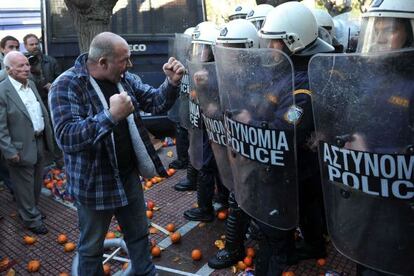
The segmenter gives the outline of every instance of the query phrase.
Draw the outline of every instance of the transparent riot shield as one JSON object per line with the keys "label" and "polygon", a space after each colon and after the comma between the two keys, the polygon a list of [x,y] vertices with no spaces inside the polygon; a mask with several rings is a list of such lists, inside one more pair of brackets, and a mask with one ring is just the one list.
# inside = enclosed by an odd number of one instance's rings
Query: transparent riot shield
{"label": "transparent riot shield", "polygon": [[313,93],[313,103],[317,142],[318,142],[328,229],[334,246],[344,255],[354,261],[377,270],[397,275],[412,275],[414,255],[414,150],[414,111],[413,107],[414,93],[414,51],[400,51],[391,53],[380,53],[376,55],[327,55],[315,56],[311,61],[309,67],[310,86]]}
{"label": "transparent riot shield", "polygon": [[216,46],[215,55],[220,98],[225,113],[224,118],[229,150],[229,158],[234,180],[234,191],[236,199],[241,208],[252,217],[272,227],[283,229],[291,229],[297,226],[298,220],[298,192],[296,166],[294,135],[295,127],[293,123],[291,110],[294,105],[293,90],[293,69],[290,59],[282,52],[272,49],[243,49],[227,48]]}
{"label": "transparent riot shield", "polygon": [[233,190],[233,178],[227,154],[227,139],[223,119],[223,112],[220,104],[215,63],[214,62],[200,63],[189,62],[188,66],[190,74],[194,80],[196,95],[199,103],[204,124],[217,165],[221,181],[230,191]]}
{"label": "transparent riot shield", "polygon": [[[189,123],[189,106],[188,102],[189,88],[189,83],[188,72],[186,72],[181,80],[180,93],[179,97],[173,106],[168,112],[168,118],[172,121],[178,123],[183,127],[188,129]],[[175,34],[174,38],[169,44],[169,55],[174,57],[177,59],[187,68],[186,63],[189,58],[191,43],[191,36],[184,34]]]}
{"label": "transparent riot shield", "polygon": [[[188,152],[191,165],[198,170],[202,168],[203,164],[203,131],[204,133],[203,125],[201,109],[198,99],[197,94],[197,82],[194,78],[194,71],[188,70],[188,77],[190,81],[190,92],[188,97],[189,113],[189,119],[187,128],[189,135],[189,148]],[[187,64],[190,64],[190,61],[187,61]]]}

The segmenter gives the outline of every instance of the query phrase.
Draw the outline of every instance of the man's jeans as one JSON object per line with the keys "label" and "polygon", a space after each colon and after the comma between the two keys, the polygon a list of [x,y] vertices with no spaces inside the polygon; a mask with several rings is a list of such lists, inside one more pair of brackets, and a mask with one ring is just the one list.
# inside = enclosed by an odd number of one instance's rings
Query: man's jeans
{"label": "man's jeans", "polygon": [[109,210],[97,211],[78,204],[77,203],[79,225],[80,229],[80,237],[78,247],[79,259],[78,276],[99,276],[103,275],[102,255],[104,254],[103,243],[113,215],[116,217],[124,235],[124,239],[128,249],[134,275],[155,275],[155,267],[151,261],[148,234],[148,223],[145,211],[145,204],[142,190],[136,170],[123,181],[128,198],[129,205],[123,207]]}

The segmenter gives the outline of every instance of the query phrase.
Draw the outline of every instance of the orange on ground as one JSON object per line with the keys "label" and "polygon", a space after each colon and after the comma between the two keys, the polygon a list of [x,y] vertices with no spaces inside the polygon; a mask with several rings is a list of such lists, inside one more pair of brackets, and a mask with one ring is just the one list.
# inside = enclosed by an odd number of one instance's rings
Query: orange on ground
{"label": "orange on ground", "polygon": [[181,234],[178,232],[174,232],[174,233],[170,235],[171,242],[173,243],[177,243],[179,242],[181,238]]}
{"label": "orange on ground", "polygon": [[170,167],[167,171],[167,175],[170,176],[174,175],[176,171],[175,169],[171,168]]}
{"label": "orange on ground", "polygon": [[147,181],[145,184],[145,187],[149,189],[150,188],[154,185],[151,181]]}
{"label": "orange on ground", "polygon": [[65,243],[64,247],[64,251],[66,252],[70,252],[74,250],[76,247],[76,245],[74,243],[70,242],[66,243]]}
{"label": "orange on ground", "polygon": [[194,261],[198,261],[201,260],[202,256],[202,252],[198,249],[194,249],[191,253],[191,256]]}
{"label": "orange on ground", "polygon": [[33,260],[29,261],[29,262],[27,266],[27,270],[30,272],[35,272],[39,271],[40,267],[40,261],[36,260]]}
{"label": "orange on ground", "polygon": [[105,239],[112,239],[116,238],[116,236],[114,232],[110,231],[108,231],[105,237]]}
{"label": "orange on ground", "polygon": [[104,275],[107,276],[111,275],[111,268],[109,264],[105,264],[103,265]]}
{"label": "orange on ground", "polygon": [[223,220],[225,220],[227,218],[228,212],[226,210],[222,210],[218,212],[217,215],[218,219]]}
{"label": "orange on ground", "polygon": [[253,262],[252,258],[248,256],[246,256],[243,261],[245,265],[249,267],[252,266]]}
{"label": "orange on ground", "polygon": [[156,246],[154,246],[151,250],[151,255],[154,257],[159,257],[161,255],[161,251],[160,247]]}
{"label": "orange on ground", "polygon": [[165,228],[166,230],[170,232],[174,232],[175,230],[175,225],[173,223],[169,223]]}
{"label": "orange on ground", "polygon": [[286,271],[282,273],[282,276],[295,276],[295,273],[291,271]]}
{"label": "orange on ground", "polygon": [[24,238],[23,239],[25,244],[30,245],[34,244],[37,240],[35,237],[28,236],[24,236]]}
{"label": "orange on ground", "polygon": [[326,265],[326,259],[322,258],[316,260],[318,261],[316,262],[317,266],[322,267]]}
{"label": "orange on ground", "polygon": [[147,203],[147,209],[149,210],[153,210],[154,206],[155,208],[155,204],[152,200],[148,200]]}
{"label": "orange on ground", "polygon": [[67,236],[64,234],[59,234],[57,238],[57,242],[60,244],[65,244],[68,240]]}
{"label": "orange on ground", "polygon": [[147,218],[152,219],[153,217],[153,212],[151,210],[147,210],[146,213]]}
{"label": "orange on ground", "polygon": [[254,258],[255,256],[255,249],[251,247],[247,247],[249,248],[246,248],[246,256],[248,256]]}

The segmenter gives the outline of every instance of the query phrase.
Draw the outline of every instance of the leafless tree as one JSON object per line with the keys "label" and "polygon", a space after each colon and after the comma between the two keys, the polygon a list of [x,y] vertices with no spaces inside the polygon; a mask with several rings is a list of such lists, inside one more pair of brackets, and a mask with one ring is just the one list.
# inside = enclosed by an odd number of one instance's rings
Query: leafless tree
{"label": "leafless tree", "polygon": [[275,7],[281,4],[287,2],[292,1],[294,0],[256,0],[257,5],[262,4],[269,4]]}
{"label": "leafless tree", "polygon": [[84,52],[88,50],[90,43],[94,36],[99,33],[104,31],[108,31],[113,8],[118,0],[64,0],[65,3],[74,21],[75,28],[77,29],[78,33],[80,51]]}

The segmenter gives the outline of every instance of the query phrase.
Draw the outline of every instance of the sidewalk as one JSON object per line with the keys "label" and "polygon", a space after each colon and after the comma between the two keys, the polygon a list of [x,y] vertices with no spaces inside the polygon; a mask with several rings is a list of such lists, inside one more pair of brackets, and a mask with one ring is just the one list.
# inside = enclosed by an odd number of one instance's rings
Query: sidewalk
{"label": "sidewalk", "polygon": [[[158,230],[155,234],[150,234],[150,238],[155,240],[160,247],[164,248],[161,253],[161,257],[154,258],[154,262],[159,268],[159,275],[184,275],[183,272],[192,273],[200,275],[235,275],[231,268],[214,271],[207,266],[207,261],[218,249],[213,243],[225,234],[225,222],[217,219],[211,223],[199,223],[187,221],[182,215],[184,211],[192,207],[196,202],[196,192],[178,192],[173,189],[173,185],[180,179],[185,176],[185,170],[180,170],[173,176],[160,182],[144,192],[146,200],[153,200],[156,206],[152,222],[163,227],[170,223],[174,223],[181,235],[181,242],[172,245],[168,235]],[[63,246],[57,243],[57,235],[66,234],[69,240],[76,243],[78,238],[77,219],[76,211],[72,208],[62,204],[53,198],[42,195],[40,201],[40,210],[47,216],[45,223],[49,230],[49,234],[42,236],[35,236],[29,231],[24,229],[17,215],[15,205],[9,192],[3,189],[0,193],[0,215],[5,216],[0,222],[0,256],[15,260],[17,264],[13,267],[17,275],[58,275],[62,272],[70,273],[74,252],[64,252]],[[327,264],[323,267],[318,267],[315,260],[308,260],[288,269],[297,275],[322,275],[329,270],[334,270],[342,275],[355,275],[355,265],[337,252],[333,247],[329,245],[329,255],[326,260]],[[26,269],[28,262],[34,259],[40,260],[41,266],[39,272],[29,274]],[[173,147],[162,148],[159,152],[165,165],[174,159],[167,157],[167,151],[174,151]],[[200,249],[204,255],[200,261],[192,261],[191,256],[191,251],[196,248]],[[122,262],[110,260],[112,274],[121,270]],[[25,245],[22,237],[26,235],[37,237],[37,242],[32,245]],[[116,230],[117,222],[113,221],[110,228],[117,237],[120,233]],[[176,271],[165,272],[166,268],[172,269]],[[157,231],[151,228],[152,232]]]}

